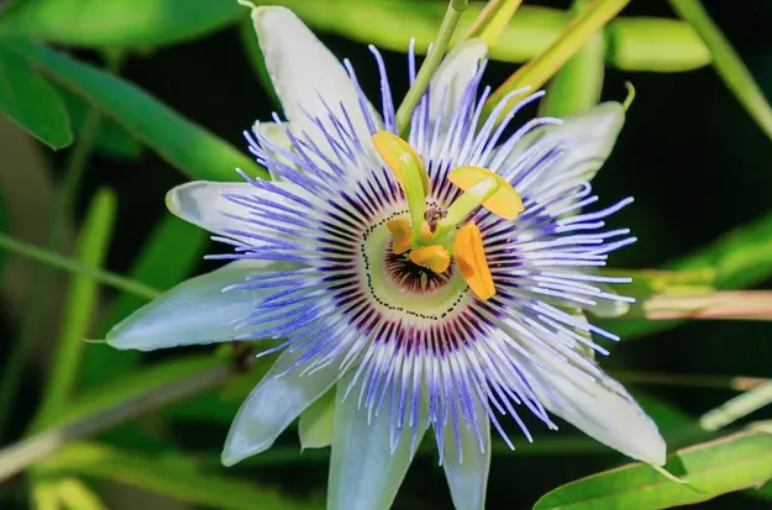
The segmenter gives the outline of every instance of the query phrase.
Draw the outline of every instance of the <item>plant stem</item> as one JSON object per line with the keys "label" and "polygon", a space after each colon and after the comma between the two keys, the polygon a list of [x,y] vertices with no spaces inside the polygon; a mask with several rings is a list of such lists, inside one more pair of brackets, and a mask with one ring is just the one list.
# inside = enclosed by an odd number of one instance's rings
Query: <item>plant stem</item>
{"label": "plant stem", "polygon": [[396,125],[399,133],[405,133],[409,125],[412,114],[421,99],[447,50],[448,46],[462,14],[468,8],[468,2],[464,0],[451,0],[439,30],[437,38],[420,69],[413,85],[407,93],[396,114]]}
{"label": "plant stem", "polygon": [[115,273],[98,268],[84,265],[75,259],[53,252],[13,238],[0,232],[0,247],[18,254],[38,261],[43,264],[69,272],[87,276],[103,284],[148,300],[152,300],[160,295],[161,291],[137,281]]}
{"label": "plant stem", "polygon": [[173,402],[188,398],[207,390],[218,387],[226,382],[233,373],[232,360],[228,360],[227,364],[223,364],[155,388],[147,393],[116,403],[111,407],[69,425],[54,427],[0,450],[0,482],[20,472],[49,456],[75,440],[91,436],[99,432]]}

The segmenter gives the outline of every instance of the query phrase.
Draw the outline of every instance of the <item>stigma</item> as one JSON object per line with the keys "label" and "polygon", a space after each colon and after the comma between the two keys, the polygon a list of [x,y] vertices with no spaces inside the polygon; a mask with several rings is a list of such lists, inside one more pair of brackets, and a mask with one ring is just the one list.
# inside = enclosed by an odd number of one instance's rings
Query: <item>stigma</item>
{"label": "stigma", "polygon": [[463,192],[446,208],[435,206],[427,208],[427,198],[431,192],[429,179],[423,161],[406,141],[389,132],[379,131],[372,138],[375,148],[386,166],[392,171],[405,195],[409,212],[409,218],[391,219],[386,225],[393,238],[392,247],[394,254],[404,256],[415,264],[441,275],[450,268],[451,260],[455,262],[469,287],[480,300],[487,300],[497,294],[486,258],[481,232],[474,222],[465,222],[466,217],[480,207],[507,221],[514,221],[524,208],[521,198],[508,182],[490,170],[482,167],[465,166],[452,169],[447,179]]}

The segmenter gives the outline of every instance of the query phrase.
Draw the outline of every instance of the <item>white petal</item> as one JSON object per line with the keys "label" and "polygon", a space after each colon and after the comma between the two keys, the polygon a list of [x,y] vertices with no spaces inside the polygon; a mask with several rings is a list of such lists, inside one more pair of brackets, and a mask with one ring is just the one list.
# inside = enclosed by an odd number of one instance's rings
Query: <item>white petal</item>
{"label": "white petal", "polygon": [[246,458],[266,450],[271,447],[278,436],[307,408],[333,385],[339,377],[339,370],[336,363],[312,373],[302,374],[302,366],[277,377],[293,365],[303,353],[302,349],[298,352],[284,352],[261,382],[251,393],[240,409],[230,429],[222,455],[222,463],[226,466],[231,466]]}
{"label": "white petal", "polygon": [[[308,115],[326,118],[328,113],[320,96],[335,113],[339,112],[341,106],[347,110],[362,140],[369,139],[370,135],[361,112],[355,87],[339,61],[316,37],[308,27],[289,9],[276,6],[254,8],[252,18],[268,71],[277,94],[281,101],[287,118],[298,132],[305,130],[322,147],[326,146],[324,138],[312,124]],[[376,115],[375,121],[380,125],[380,121]]]}
{"label": "white petal", "polygon": [[321,448],[329,446],[332,441],[334,418],[335,396],[335,390],[330,390],[302,413],[299,420],[298,429],[302,449],[311,448]]}
{"label": "white petal", "polygon": [[538,193],[551,186],[562,176],[571,173],[571,181],[590,181],[603,165],[610,154],[624,123],[625,113],[621,104],[614,102],[605,102],[581,113],[566,117],[562,125],[545,125],[531,132],[519,142],[500,168],[505,169],[511,167],[524,151],[536,143],[549,147],[559,144],[564,154],[527,190],[529,194]]}
{"label": "white petal", "polygon": [[244,228],[244,222],[233,219],[227,215],[248,216],[248,209],[229,200],[222,195],[227,193],[238,194],[248,194],[257,192],[256,188],[248,183],[240,182],[225,183],[221,182],[199,181],[193,181],[173,188],[166,194],[166,205],[171,212],[182,219],[218,235],[226,235],[225,229]]}
{"label": "white petal", "polygon": [[[341,403],[350,379],[346,377],[338,383],[333,438],[327,501],[327,510],[386,510],[390,508],[413,457],[411,430],[406,424],[394,453],[390,448],[390,428],[389,397],[384,403],[381,412],[368,423],[368,409],[358,409],[357,399],[350,397]],[[426,414],[425,409],[416,433],[415,445],[419,445],[426,428]]]}
{"label": "white petal", "polygon": [[241,332],[236,325],[252,312],[253,303],[260,295],[260,291],[236,289],[222,292],[225,287],[244,282],[246,277],[267,272],[273,272],[288,268],[287,263],[271,263],[239,261],[198,277],[190,279],[176,286],[140,309],[112,328],[106,336],[108,344],[119,349],[136,349],[144,351],[186,345],[203,344],[233,340]]}
{"label": "white petal", "polygon": [[604,374],[602,380],[592,380],[588,377],[567,368],[559,361],[549,363],[552,374],[547,373],[540,369],[533,370],[541,386],[547,390],[545,395],[540,395],[545,405],[550,411],[564,419],[595,439],[635,459],[654,464],[664,465],[666,455],[666,445],[656,425],[638,405],[621,384]]}
{"label": "white petal", "polygon": [[[289,152],[293,152],[293,146],[286,130],[289,129],[289,123],[257,122],[253,126],[252,131],[257,135],[265,137],[276,146]],[[295,164],[286,158],[282,157],[275,152],[265,149],[269,154],[277,159],[284,164],[295,169]],[[272,172],[268,169],[272,181],[282,181],[280,177]]]}
{"label": "white petal", "polygon": [[461,458],[459,458],[458,450],[451,423],[446,424],[443,436],[443,445],[444,455],[443,466],[450,490],[455,510],[485,510],[486,493],[491,457],[490,422],[485,407],[475,399],[477,424],[480,430],[482,443],[482,450],[476,432],[472,429],[461,428]]}
{"label": "white petal", "polygon": [[[488,50],[487,45],[481,40],[474,39],[460,43],[446,55],[431,81],[430,116],[433,122],[442,111],[442,125],[447,127],[450,123],[465,90],[476,73],[481,62],[487,56]],[[445,94],[447,94],[444,102],[442,101]]]}

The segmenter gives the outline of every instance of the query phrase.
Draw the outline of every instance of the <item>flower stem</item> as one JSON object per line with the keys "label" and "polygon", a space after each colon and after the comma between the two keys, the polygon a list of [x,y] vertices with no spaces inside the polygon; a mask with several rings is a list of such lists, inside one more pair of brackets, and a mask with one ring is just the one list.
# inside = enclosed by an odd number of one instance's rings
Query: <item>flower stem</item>
{"label": "flower stem", "polygon": [[413,85],[407,93],[396,114],[396,122],[399,133],[403,134],[407,131],[412,114],[424,93],[448,48],[451,39],[460,19],[461,15],[468,7],[468,0],[451,0],[439,30],[437,38],[420,69]]}
{"label": "flower stem", "polygon": [[145,285],[140,282],[112,272],[85,265],[74,259],[21,241],[0,232],[0,248],[7,250],[38,261],[43,264],[66,271],[87,276],[103,284],[148,300],[152,300],[161,294],[160,290]]}
{"label": "flower stem", "polygon": [[116,403],[110,407],[71,424],[51,428],[0,450],[0,481],[5,480],[49,456],[75,440],[91,436],[101,431],[173,402],[196,395],[202,392],[219,386],[226,382],[235,371],[230,364],[222,364],[155,388],[147,393]]}

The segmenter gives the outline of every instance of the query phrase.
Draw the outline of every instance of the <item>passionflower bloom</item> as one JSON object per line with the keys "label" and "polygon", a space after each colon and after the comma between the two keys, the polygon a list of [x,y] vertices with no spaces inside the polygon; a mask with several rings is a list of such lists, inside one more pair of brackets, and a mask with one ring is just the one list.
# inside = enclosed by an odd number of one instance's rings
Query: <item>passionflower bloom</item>
{"label": "passionflower bloom", "polygon": [[[479,40],[459,44],[445,59],[413,114],[407,139],[399,138],[392,96],[381,56],[372,48],[381,78],[381,112],[368,102],[348,61],[341,65],[289,9],[265,6],[252,11],[258,39],[288,122],[258,123],[246,135],[251,153],[274,177],[269,181],[243,176],[244,182],[194,182],[174,188],[167,197],[172,213],[209,231],[233,249],[212,258],[233,260],[226,266],[178,285],[116,326],[107,337],[116,348],[145,350],[214,342],[267,341],[265,352],[281,352],[274,366],[241,407],[226,441],[222,460],[226,466],[268,449],[282,432],[314,403],[327,402],[333,419],[329,435],[305,446],[332,445],[328,500],[329,510],[383,510],[389,508],[421,439],[431,429],[457,510],[483,510],[491,452],[491,428],[511,445],[507,430],[515,429],[531,440],[524,418],[555,430],[554,414],[600,441],[635,459],[662,465],[666,448],[657,428],[621,385],[600,370],[593,353],[607,353],[595,338],[617,338],[585,320],[584,310],[606,315],[630,301],[611,292],[608,285],[627,281],[600,275],[609,253],[634,241],[627,229],[605,229],[603,220],[630,202],[628,198],[606,208],[586,209],[597,201],[588,183],[610,152],[625,118],[622,106],[611,102],[564,121],[542,117],[513,128],[516,111],[541,96],[534,93],[509,110],[507,96],[483,122],[482,109],[490,90],[481,86],[487,48]],[[412,83],[417,70],[411,49],[408,74]]]}

